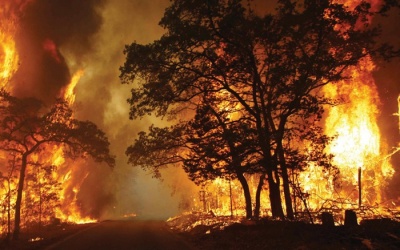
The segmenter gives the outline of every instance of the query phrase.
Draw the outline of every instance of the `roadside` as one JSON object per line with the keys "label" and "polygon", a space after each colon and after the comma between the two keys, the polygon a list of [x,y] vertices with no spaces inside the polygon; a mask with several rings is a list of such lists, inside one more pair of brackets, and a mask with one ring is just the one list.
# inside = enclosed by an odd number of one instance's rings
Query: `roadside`
{"label": "roadside", "polygon": [[20,239],[17,243],[11,244],[7,244],[3,238],[0,242],[0,249],[11,250],[37,250],[42,249],[66,238],[81,231],[91,227],[97,224],[97,223],[78,224],[63,223],[56,225],[46,225],[46,226],[30,228],[28,231],[21,231]]}

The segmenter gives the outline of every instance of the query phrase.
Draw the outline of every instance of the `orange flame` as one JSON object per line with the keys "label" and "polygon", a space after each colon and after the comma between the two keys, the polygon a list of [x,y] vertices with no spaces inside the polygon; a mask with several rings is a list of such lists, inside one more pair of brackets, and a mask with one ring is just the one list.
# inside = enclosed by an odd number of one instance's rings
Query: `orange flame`
{"label": "orange flame", "polygon": [[[28,168],[27,175],[33,179],[27,179],[27,187],[24,192],[25,199],[29,200],[30,204],[42,204],[41,201],[44,190],[42,184],[53,182],[61,185],[61,187],[57,186],[52,187],[46,186],[46,192],[51,192],[57,195],[57,199],[61,206],[54,204],[48,204],[47,208],[54,210],[39,215],[42,222],[49,222],[52,217],[56,217],[62,221],[66,221],[76,223],[88,223],[96,220],[81,215],[80,207],[76,203],[76,194],[79,188],[86,176],[79,175],[75,176],[79,171],[75,165],[78,163],[72,163],[64,158],[62,147],[49,146],[38,154],[32,156],[30,160],[35,166]],[[0,88],[4,88],[8,91],[12,91],[12,84],[10,80],[18,69],[18,54],[15,37],[18,31],[18,25],[19,17],[31,0],[20,0],[16,1],[1,1],[0,16]],[[71,105],[75,102],[75,95],[74,91],[76,86],[85,71],[79,70],[72,76],[71,81],[65,89],[62,97]],[[47,39],[42,44],[44,50],[59,63],[62,59],[54,41]],[[5,178],[0,184],[0,201],[6,202],[8,191],[8,183]],[[37,215],[32,213],[31,209],[24,207],[22,212],[26,222],[38,220]],[[11,193],[14,194],[16,189],[16,180],[14,176],[10,180],[10,185]],[[42,170],[42,166],[54,166],[54,170],[49,174]],[[9,202],[11,207],[15,205],[15,198],[13,194]],[[9,160],[7,155],[1,155],[2,162]],[[0,226],[0,230],[2,233],[6,227]],[[11,208],[10,213],[12,218],[14,212]]]}
{"label": "orange flame", "polygon": [[[307,172],[301,173],[301,183],[305,183],[304,190],[310,195],[309,200],[311,209],[320,209],[328,201],[335,201],[336,205],[328,204],[331,208],[336,206],[342,209],[361,208],[365,206],[378,206],[385,202],[383,194],[384,189],[395,171],[391,165],[383,144],[377,121],[378,119],[380,102],[377,89],[372,75],[375,65],[370,57],[366,57],[355,67],[348,69],[345,73],[350,78],[334,84],[325,86],[323,90],[327,97],[343,101],[340,105],[328,108],[325,123],[325,133],[329,136],[334,136],[334,139],[327,148],[327,152],[334,155],[333,162],[339,169],[339,176],[335,180],[329,173],[324,173],[314,166],[309,166]],[[352,9],[362,1],[343,1],[337,0]],[[377,10],[380,5],[380,1],[374,1],[370,3],[373,10]]]}
{"label": "orange flame", "polygon": [[383,147],[381,144],[381,136],[377,123],[379,111],[378,110],[379,99],[377,90],[371,73],[374,67],[371,59],[368,57],[361,61],[358,67],[352,69],[348,72],[351,76],[351,80],[339,82],[336,86],[329,85],[324,89],[328,97],[344,99],[344,104],[330,108],[326,119],[325,130],[328,136],[337,136],[328,147],[328,151],[335,155],[333,163],[339,167],[343,185],[347,186],[348,190],[341,190],[346,193],[339,193],[340,196],[355,199],[359,198],[354,190],[354,185],[358,183],[358,168],[361,168],[363,173],[362,188],[365,194],[362,198],[363,201],[370,205],[382,203],[382,191],[389,178],[393,175],[394,171],[383,155]]}
{"label": "orange flame", "polygon": [[[350,209],[361,208],[365,206],[378,206],[385,202],[383,192],[388,182],[394,174],[394,170],[389,161],[390,155],[395,153],[388,154],[382,140],[378,125],[379,108],[380,102],[378,92],[372,74],[375,67],[371,57],[366,57],[355,67],[348,69],[346,73],[349,79],[330,85],[325,86],[323,90],[327,97],[342,101],[342,104],[327,109],[324,127],[327,136],[334,136],[334,140],[328,145],[327,152],[334,155],[333,162],[339,169],[339,175],[336,180],[331,173],[322,171],[320,167],[310,163],[305,172],[300,173],[299,182],[302,186],[302,191],[309,196],[307,200],[309,209],[316,211],[327,206],[331,208]],[[212,189],[211,193],[226,190],[226,183],[217,179],[207,188]],[[225,201],[221,203],[217,210],[217,214],[229,215],[225,194]],[[352,9],[362,1],[353,1],[337,0]],[[380,6],[380,1],[371,1],[372,12],[378,10]],[[244,211],[236,208],[235,211],[243,215]],[[398,98],[399,112],[396,116],[400,114],[400,95]],[[239,196],[237,200],[244,199]],[[384,212],[381,207],[379,212]],[[400,129],[400,117],[399,119],[399,131]],[[263,204],[269,204],[262,200]],[[254,188],[255,184],[250,185]]]}
{"label": "orange flame", "polygon": [[74,91],[77,84],[81,78],[83,76],[84,72],[83,70],[80,70],[76,72],[71,79],[70,83],[68,85],[65,90],[64,94],[64,98],[71,106],[75,101],[75,95]]}
{"label": "orange flame", "polygon": [[14,38],[16,32],[16,28],[15,23],[12,16],[10,18],[8,11],[11,11],[6,7],[10,6],[5,6],[0,13],[0,87],[6,88],[10,79],[15,72],[17,68],[18,60],[18,56],[15,43]]}

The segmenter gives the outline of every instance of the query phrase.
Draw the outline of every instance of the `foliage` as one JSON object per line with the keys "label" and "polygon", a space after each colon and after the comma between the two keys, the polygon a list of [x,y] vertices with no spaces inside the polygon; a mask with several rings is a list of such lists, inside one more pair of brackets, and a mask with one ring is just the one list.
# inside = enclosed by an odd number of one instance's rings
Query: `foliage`
{"label": "foliage", "polygon": [[10,152],[15,152],[20,154],[29,153],[39,150],[47,144],[55,144],[62,145],[66,147],[65,155],[73,158],[81,156],[89,155],[98,161],[105,161],[111,168],[114,164],[114,157],[109,154],[109,143],[104,132],[98,129],[96,125],[88,121],[80,121],[73,118],[72,111],[64,100],[59,100],[51,107],[47,110],[39,100],[31,98],[20,99],[12,96],[3,90],[0,93],[0,115],[1,119],[0,128],[0,149]]}
{"label": "foliage", "polygon": [[[291,148],[291,143],[303,139],[310,141],[310,147],[315,146],[314,160],[324,167],[329,167],[330,156],[322,152],[329,138],[323,136],[317,123],[322,117],[324,105],[336,104],[336,100],[328,100],[320,91],[323,86],[345,78],[344,71],[369,55],[387,58],[397,55],[388,45],[376,43],[380,33],[378,28],[369,26],[367,20],[371,16],[370,5],[363,2],[352,11],[343,5],[329,0],[311,0],[307,1],[279,0],[275,12],[257,15],[250,5],[246,6],[239,0],[211,1],[189,0],[174,0],[159,24],[167,31],[160,39],[146,45],[134,43],[125,47],[126,61],[120,69],[122,83],[135,82],[130,100],[130,118],[134,119],[148,115],[176,117],[185,114],[187,121],[169,129],[151,127],[150,134],[159,131],[160,135],[148,137],[143,132],[127,151],[131,163],[140,163],[133,158],[153,156],[154,152],[138,156],[146,150],[164,153],[147,161],[147,167],[157,171],[159,166],[168,163],[182,162],[192,179],[208,179],[223,175],[236,168],[242,171],[264,171],[267,176],[273,217],[284,217],[280,189],[282,179],[288,218],[292,218],[290,183],[288,168],[296,168],[300,171],[309,150],[303,147]],[[176,149],[185,147],[178,158]],[[262,168],[252,168],[257,164]],[[388,9],[382,8],[381,14]],[[145,148],[149,144],[156,146]],[[163,142],[165,136],[168,142]]]}

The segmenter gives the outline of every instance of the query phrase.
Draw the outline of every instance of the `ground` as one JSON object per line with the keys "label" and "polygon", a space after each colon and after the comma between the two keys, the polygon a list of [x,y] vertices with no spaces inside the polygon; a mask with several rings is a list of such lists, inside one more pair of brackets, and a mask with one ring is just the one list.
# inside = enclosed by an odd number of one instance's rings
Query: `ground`
{"label": "ground", "polygon": [[234,224],[221,231],[216,231],[201,235],[200,234],[188,235],[189,241],[200,249],[336,249],[400,249],[400,225],[397,223],[382,223],[377,222],[367,226],[347,227],[341,226],[337,227],[327,227],[320,225],[312,225],[295,222],[270,221],[253,225]]}
{"label": "ground", "polygon": [[[193,224],[195,216],[181,216],[167,221],[168,226],[180,237],[184,238],[195,249],[310,249],[400,249],[400,223],[389,219],[378,219],[365,221],[354,227],[313,225],[300,222],[276,221],[264,219],[257,221],[249,221],[237,219],[210,217],[202,217]],[[79,225],[65,224],[43,227],[41,230],[30,231],[22,233],[20,243],[12,248],[6,248],[3,241],[0,249],[42,249],[69,236],[92,226],[92,224]]]}
{"label": "ground", "polygon": [[[400,223],[389,219],[378,219],[362,221],[359,226],[324,226],[319,224],[313,225],[300,222],[278,221],[263,219],[256,221],[248,221],[244,220],[235,222],[230,225],[228,218],[222,219],[203,218],[203,224],[198,224],[193,227],[189,227],[190,215],[185,218],[178,218],[169,222],[172,228],[175,228],[177,233],[184,237],[194,246],[198,249],[294,249],[300,250],[307,249],[384,249],[400,249]],[[210,223],[210,221],[220,221],[215,223]]]}
{"label": "ground", "polygon": [[90,223],[86,224],[61,223],[56,225],[49,225],[38,228],[32,228],[28,230],[24,230],[21,232],[20,239],[17,243],[7,244],[5,239],[1,238],[0,243],[0,249],[21,250],[37,250],[42,249],[55,243],[69,236],[79,232],[94,225]]}

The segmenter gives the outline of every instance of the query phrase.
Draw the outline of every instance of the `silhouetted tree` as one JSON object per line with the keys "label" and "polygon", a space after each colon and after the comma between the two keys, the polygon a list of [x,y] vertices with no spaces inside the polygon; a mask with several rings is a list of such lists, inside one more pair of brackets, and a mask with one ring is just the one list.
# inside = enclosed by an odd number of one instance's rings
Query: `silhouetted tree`
{"label": "silhouetted tree", "polygon": [[287,163],[285,141],[293,127],[305,126],[297,123],[303,115],[310,119],[322,113],[322,105],[333,103],[323,96],[319,90],[326,84],[332,84],[345,77],[342,73],[368,55],[391,57],[396,55],[389,45],[377,45],[376,41],[380,33],[378,28],[371,28],[366,21],[371,14],[369,4],[363,2],[352,11],[341,4],[327,0],[279,0],[275,12],[258,15],[247,5],[243,5],[241,0],[200,1],[202,0],[175,0],[165,12],[160,24],[166,31],[161,38],[148,45],[133,43],[125,48],[126,62],[121,68],[121,79],[123,83],[135,82],[130,103],[130,118],[142,117],[149,114],[174,117],[186,110],[195,109],[205,91],[217,93],[228,93],[232,102],[251,123],[256,132],[253,145],[259,149],[262,157],[259,162],[264,169],[268,186],[272,216],[284,218],[281,195],[281,182],[283,187],[287,217],[293,218],[293,211],[290,193],[290,182]]}
{"label": "silhouetted tree", "polygon": [[64,101],[60,100],[47,110],[40,101],[32,98],[28,98],[20,99],[12,96],[2,89],[0,92],[0,150],[20,155],[20,167],[15,212],[13,239],[18,241],[20,229],[21,204],[25,178],[27,168],[30,162],[29,158],[34,153],[40,152],[47,145],[59,145],[65,148],[64,152],[65,156],[73,158],[87,155],[92,157],[99,162],[104,161],[110,166],[114,166],[115,159],[109,152],[109,143],[106,136],[93,122],[76,120],[72,116],[72,111]]}
{"label": "silhouetted tree", "polygon": [[188,140],[192,145],[183,166],[191,179],[195,181],[198,180],[202,181],[218,177],[230,179],[234,178],[238,180],[242,186],[246,207],[246,218],[252,218],[252,200],[249,186],[244,174],[251,174],[259,171],[259,158],[257,148],[251,147],[254,140],[254,130],[251,126],[251,123],[242,117],[237,120],[233,118],[234,112],[225,105],[224,107],[212,107],[212,101],[204,101],[204,106],[198,106],[195,117],[189,122],[187,132]]}

